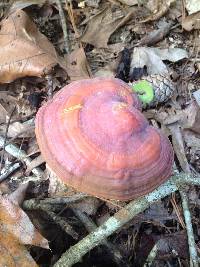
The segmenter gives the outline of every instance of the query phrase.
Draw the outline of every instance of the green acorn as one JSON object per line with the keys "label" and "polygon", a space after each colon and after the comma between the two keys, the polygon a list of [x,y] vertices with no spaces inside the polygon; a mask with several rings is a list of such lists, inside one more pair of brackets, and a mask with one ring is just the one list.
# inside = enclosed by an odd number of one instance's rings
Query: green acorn
{"label": "green acorn", "polygon": [[151,75],[143,77],[140,80],[135,82],[131,84],[132,89],[137,93],[143,105],[143,107],[154,107],[169,100],[175,90],[175,85],[169,77],[162,75],[159,74],[155,75]]}

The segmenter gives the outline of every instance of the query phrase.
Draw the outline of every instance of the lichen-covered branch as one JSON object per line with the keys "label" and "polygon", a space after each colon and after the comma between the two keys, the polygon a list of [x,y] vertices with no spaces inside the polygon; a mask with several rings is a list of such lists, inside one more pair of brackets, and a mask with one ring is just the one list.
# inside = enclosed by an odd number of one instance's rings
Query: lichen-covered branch
{"label": "lichen-covered branch", "polygon": [[200,177],[194,177],[188,174],[182,173],[175,176],[173,176],[166,182],[152,192],[136,200],[131,201],[131,202],[119,211],[112,217],[107,220],[104,224],[99,227],[68,250],[62,256],[54,266],[55,267],[69,267],[76,263],[80,261],[83,256],[89,251],[101,243],[106,238],[112,234],[126,223],[130,221],[134,216],[143,211],[151,204],[168,195],[178,190],[178,185],[183,183],[200,185]]}
{"label": "lichen-covered branch", "polygon": [[179,190],[181,196],[183,212],[185,220],[187,232],[189,249],[190,255],[190,266],[194,267],[198,267],[199,265],[198,261],[198,257],[196,247],[193,230],[192,225],[192,221],[190,212],[188,202],[188,198],[186,192],[183,190]]}

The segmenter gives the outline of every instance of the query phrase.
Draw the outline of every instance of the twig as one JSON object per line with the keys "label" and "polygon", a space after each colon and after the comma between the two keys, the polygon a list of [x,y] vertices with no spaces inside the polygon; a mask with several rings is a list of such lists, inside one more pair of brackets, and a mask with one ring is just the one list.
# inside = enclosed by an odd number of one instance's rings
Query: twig
{"label": "twig", "polygon": [[60,19],[61,19],[61,23],[63,31],[64,43],[65,52],[68,53],[70,52],[69,43],[69,41],[67,29],[67,25],[65,15],[63,9],[61,0],[56,0],[56,3],[58,7],[59,11]]}
{"label": "twig", "polygon": [[8,168],[2,169],[0,176],[0,182],[2,182],[4,180],[12,173],[20,167],[20,163],[16,163],[12,165]]}
{"label": "twig", "polygon": [[49,207],[50,210],[52,210],[52,207],[57,205],[69,205],[74,202],[79,201],[86,197],[87,197],[87,195],[83,193],[78,193],[74,195],[69,197],[65,197],[47,198],[43,200],[35,199],[33,199],[25,200],[23,204],[23,208],[27,210],[38,209],[46,209],[43,207]]}
{"label": "twig", "polygon": [[[72,26],[75,33],[76,38],[78,39],[80,36],[79,34],[75,23],[73,11],[72,4],[71,0],[65,0],[65,6],[67,10]],[[81,43],[81,42],[82,41],[78,40],[79,41],[79,45],[82,46]]]}
{"label": "twig", "polygon": [[186,227],[188,239],[189,248],[190,256],[190,267],[197,267],[199,266],[198,261],[198,257],[196,247],[193,230],[192,225],[192,221],[190,212],[188,202],[188,198],[186,192],[183,190],[179,190],[181,196],[182,204],[183,211],[185,220]]}
{"label": "twig", "polygon": [[74,239],[77,240],[79,235],[78,234],[72,227],[70,224],[69,224],[63,219],[55,213],[49,210],[46,210],[45,208],[45,212],[59,225],[60,225],[61,228],[69,235]]}
{"label": "twig", "polygon": [[158,250],[158,241],[153,247],[150,252],[145,262],[144,267],[150,267],[152,264],[157,254]]}
{"label": "twig", "polygon": [[53,80],[51,75],[47,75],[46,78],[47,82],[48,94],[48,100],[52,99],[53,97]]}
{"label": "twig", "polygon": [[152,192],[136,200],[132,201],[127,205],[119,211],[112,217],[107,220],[104,224],[99,227],[68,250],[62,256],[54,266],[55,267],[70,267],[74,264],[80,261],[83,256],[89,251],[101,243],[105,239],[112,234],[126,223],[130,221],[134,216],[143,211],[151,204],[168,195],[178,190],[178,184],[188,183],[193,184],[200,185],[200,177],[194,177],[188,174],[182,173],[172,177],[166,182]]}
{"label": "twig", "polygon": [[[28,157],[27,156],[26,152],[22,150],[20,150],[17,146],[12,144],[9,144],[5,146],[5,151],[13,156],[18,159],[23,161],[28,166],[31,162],[32,160]],[[37,167],[33,169],[32,168],[32,173],[36,175],[37,176],[41,177],[43,175],[43,171],[38,167]],[[0,137],[0,147],[3,147],[4,143],[4,139],[1,135]]]}
{"label": "twig", "polygon": [[8,120],[6,127],[5,135],[4,140],[3,147],[2,147],[3,149],[1,157],[0,166],[0,170],[2,169],[2,165],[4,157],[6,143],[8,131],[10,125],[11,119],[16,108],[16,106],[15,106],[12,111]]}
{"label": "twig", "polygon": [[[74,208],[72,208],[72,209],[74,213],[84,225],[86,229],[87,229],[89,233],[92,232],[97,229],[97,227],[95,223],[86,215],[78,209]],[[108,252],[111,253],[116,263],[120,266],[121,266],[123,262],[123,258],[120,251],[116,248],[113,244],[106,240],[103,240],[102,244],[106,246],[108,248]],[[123,266],[125,266],[124,263]],[[127,267],[127,264],[126,265]]]}
{"label": "twig", "polygon": [[179,222],[181,225],[184,230],[186,227],[183,219],[182,216],[180,209],[176,202],[175,195],[175,193],[173,193],[171,199],[171,203],[176,214],[178,218]]}

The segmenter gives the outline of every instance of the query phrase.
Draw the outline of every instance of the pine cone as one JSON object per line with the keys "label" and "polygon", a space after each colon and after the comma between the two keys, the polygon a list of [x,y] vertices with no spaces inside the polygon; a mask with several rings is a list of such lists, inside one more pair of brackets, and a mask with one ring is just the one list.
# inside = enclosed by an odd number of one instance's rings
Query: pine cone
{"label": "pine cone", "polygon": [[[140,85],[138,84],[142,81],[147,81],[151,87],[152,85],[154,97],[153,95],[153,100],[149,100],[151,101],[142,104],[146,107],[154,107],[159,104],[168,101],[171,97],[173,93],[175,90],[175,85],[170,78],[170,77],[158,74],[154,74],[156,75],[143,76],[139,81],[132,83],[133,87],[133,91],[135,85]],[[139,96],[142,95],[146,94],[145,90],[145,88],[143,92],[142,84],[140,89],[135,90]],[[141,100],[142,102],[142,98],[141,96]]]}

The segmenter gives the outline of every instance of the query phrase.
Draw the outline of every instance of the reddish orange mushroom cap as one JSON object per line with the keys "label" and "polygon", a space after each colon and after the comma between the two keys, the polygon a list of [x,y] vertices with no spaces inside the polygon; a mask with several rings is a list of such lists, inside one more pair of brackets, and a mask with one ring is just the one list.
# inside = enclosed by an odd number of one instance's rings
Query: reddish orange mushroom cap
{"label": "reddish orange mushroom cap", "polygon": [[119,79],[109,78],[96,78],[73,82],[66,86],[55,95],[53,99],[39,109],[36,118],[36,135],[41,152],[49,166],[57,175],[62,180],[76,189],[97,196],[112,199],[125,200],[132,199],[145,194],[151,191],[157,187],[170,176],[173,162],[173,152],[172,147],[168,139],[158,130],[149,125],[148,122],[140,111],[140,103],[137,95],[133,93],[128,85]]}

